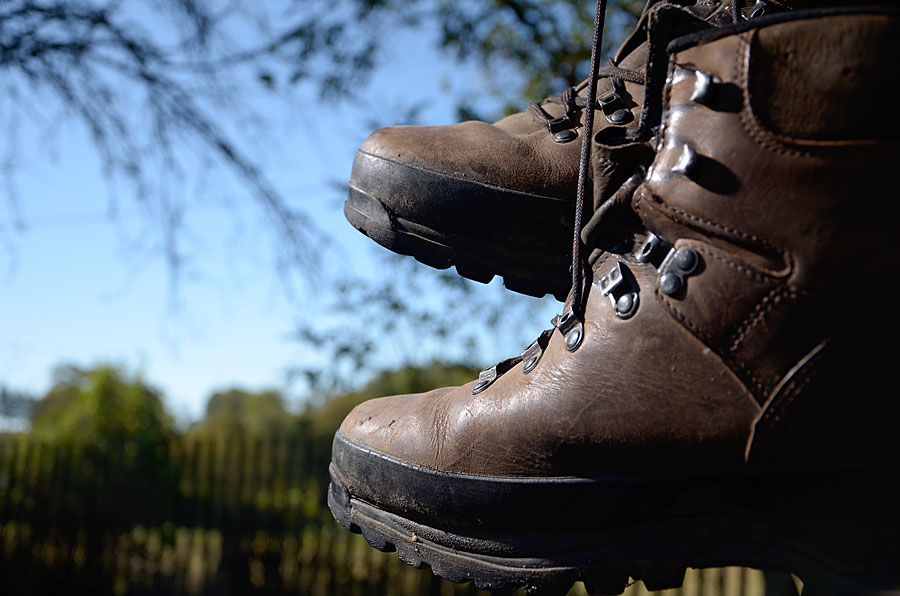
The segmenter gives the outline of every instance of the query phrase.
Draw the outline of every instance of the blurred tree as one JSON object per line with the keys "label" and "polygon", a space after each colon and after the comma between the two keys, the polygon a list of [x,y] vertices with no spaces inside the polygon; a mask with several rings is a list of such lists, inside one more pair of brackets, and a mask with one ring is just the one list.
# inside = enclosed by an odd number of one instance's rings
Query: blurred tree
{"label": "blurred tree", "polygon": [[281,393],[273,390],[258,392],[250,392],[236,388],[214,393],[208,400],[204,418],[191,426],[187,433],[190,438],[217,438],[239,436],[252,439],[265,439],[283,437],[297,429],[296,417],[286,411]]}
{"label": "blurred tree", "polygon": [[[470,60],[480,66],[481,74],[488,83],[488,93],[500,100],[504,113],[521,111],[527,101],[538,101],[550,95],[559,94],[565,87],[574,85],[587,76],[595,3],[588,0],[521,0],[463,1],[441,0],[434,3],[433,17],[441,30],[440,45],[461,61]],[[604,53],[608,54],[619,44],[636,20],[645,4],[645,0],[611,0],[608,4],[607,26],[609,30],[604,36]],[[467,103],[459,105],[460,117],[477,117],[479,112]],[[485,114],[488,119],[497,115]]]}
{"label": "blurred tree", "polygon": [[36,399],[30,394],[12,389],[6,386],[0,386],[0,418],[5,417],[14,420],[28,419]]}
{"label": "blurred tree", "polygon": [[[183,263],[179,232],[185,204],[166,184],[181,174],[187,148],[232,171],[252,189],[258,207],[271,219],[281,267],[312,267],[317,261],[313,226],[305,213],[289,206],[234,134],[235,124],[247,124],[248,107],[244,101],[251,78],[270,90],[287,89],[300,83],[311,83],[327,101],[356,98],[392,36],[384,34],[402,27],[440,30],[438,44],[457,58],[479,65],[495,93],[518,106],[569,85],[585,75],[593,4],[582,0],[287,0],[265,3],[242,0],[161,0],[149,3],[132,0],[6,0],[0,4],[0,68],[5,80],[0,109],[6,129],[3,165],[9,219],[0,218],[0,237],[28,223],[20,218],[13,183],[21,123],[44,123],[52,131],[60,117],[79,120],[89,132],[111,178],[130,180],[143,213],[157,224],[161,250],[173,272]],[[642,2],[638,0],[615,0],[610,4],[611,44],[620,39]],[[33,109],[32,93],[48,93],[61,113],[44,119],[42,110]]]}
{"label": "blurred tree", "polygon": [[[160,392],[146,384],[141,377],[111,365],[101,364],[89,369],[62,365],[54,371],[54,382],[48,393],[35,403],[31,417],[31,438],[54,447],[58,457],[73,457],[78,463],[78,474],[70,480],[72,495],[91,500],[89,505],[65,497],[61,499],[72,515],[95,516],[113,524],[111,517],[120,516],[126,521],[129,515],[145,515],[147,520],[165,519],[168,514],[161,495],[171,494],[178,475],[169,460],[169,446],[175,435],[173,421],[165,410]],[[58,502],[52,495],[35,495],[36,502]],[[52,475],[52,460],[42,460],[51,467],[43,471]],[[128,502],[127,511],[117,506]]]}
{"label": "blurred tree", "polygon": [[129,443],[142,450],[155,452],[163,450],[174,434],[173,420],[165,411],[161,393],[146,384],[137,374],[133,376],[121,369],[110,365],[102,364],[93,368],[85,369],[73,366],[60,366],[54,372],[54,382],[49,392],[34,404],[31,420],[32,435],[36,438],[50,443],[95,445],[99,447]]}
{"label": "blurred tree", "polygon": [[[547,311],[551,298],[541,302],[503,292],[489,294],[451,271],[433,271],[405,257],[382,253],[381,260],[390,274],[372,282],[344,278],[335,285],[328,324],[318,321],[298,324],[297,336],[300,342],[327,355],[327,366],[308,358],[288,371],[290,376],[301,378],[311,387],[327,394],[351,388],[360,371],[373,371],[375,358],[391,352],[397,362],[422,364],[428,357],[482,367],[487,353],[497,353],[495,346],[503,340],[526,347],[548,321],[534,317]],[[425,31],[438,30],[437,45],[460,61],[476,65],[486,84],[482,98],[467,96],[456,106],[460,118],[496,119],[506,113],[523,110],[529,101],[537,101],[577,83],[587,76],[595,3],[583,0],[409,0],[404,3],[372,2],[373,9]],[[609,4],[604,42],[608,54],[632,28],[644,5],[644,0],[612,0]],[[397,120],[379,124],[401,124]]]}
{"label": "blurred tree", "polygon": [[[180,185],[187,183],[188,169],[220,166],[244,182],[252,192],[256,205],[271,222],[280,267],[301,269],[315,262],[317,244],[309,241],[315,230],[306,214],[289,206],[234,134],[246,116],[245,97],[249,88],[247,67],[258,66],[268,57],[306,65],[311,54],[329,53],[331,66],[308,71],[324,90],[337,91],[336,77],[358,62],[362,68],[366,51],[330,24],[335,18],[326,18],[317,26],[303,17],[264,36],[241,25],[258,19],[260,29],[269,26],[277,11],[269,11],[266,4],[246,1],[164,0],[149,2],[122,0],[6,0],[0,3],[0,71],[5,77],[0,109],[5,128],[4,165],[9,221],[20,228],[28,227],[19,214],[13,178],[20,154],[19,139],[21,125],[43,125],[49,135],[63,118],[79,121],[90,134],[113,189],[119,180],[130,183],[132,201],[151,226],[147,241],[164,258],[174,277],[184,264],[182,220],[186,203]],[[0,239],[11,231],[0,217]],[[112,203],[109,210],[113,216],[119,205]]]}
{"label": "blurred tree", "polygon": [[[7,0],[0,2],[0,71],[5,79],[0,108],[5,135],[0,167],[7,183],[4,192],[7,217],[0,217],[0,245],[28,226],[20,211],[14,181],[23,125],[44,127],[50,134],[62,119],[80,122],[90,134],[114,190],[122,181],[131,187],[129,203],[141,211],[149,230],[139,236],[145,247],[164,258],[175,281],[191,256],[185,246],[184,216],[190,198],[183,187],[217,168],[238,177],[252,192],[252,204],[271,222],[274,268],[286,276],[294,272],[303,280],[315,279],[317,293],[334,295],[333,311],[345,314],[341,322],[325,329],[317,320],[301,323],[298,339],[328,356],[293,372],[329,392],[344,386],[337,379],[375,369],[385,333],[411,337],[414,347],[392,360],[420,362],[423,354],[472,363],[482,357],[476,348],[497,328],[504,334],[538,333],[518,323],[534,309],[511,296],[472,301],[472,284],[389,259],[394,275],[380,282],[324,274],[320,269],[328,237],[316,228],[307,213],[285,201],[242,140],[268,117],[253,110],[251,96],[261,86],[295,102],[297,89],[316,89],[324,102],[345,101],[353,107],[375,109],[368,114],[380,124],[401,124],[403,110],[391,109],[392,122],[384,122],[386,107],[366,104],[363,91],[368,77],[400,27],[437,35],[438,47],[482,70],[491,102],[484,104],[470,94],[459,106],[460,116],[496,117],[571,85],[586,75],[593,3],[583,0],[284,0],[263,3],[248,0]],[[639,0],[612,0],[607,18],[609,47],[620,41],[643,3]],[[435,285],[447,290],[434,301],[422,301],[407,287]],[[120,207],[114,192],[109,209],[113,220]],[[425,352],[420,338],[436,337]],[[449,354],[443,345],[458,346]]]}

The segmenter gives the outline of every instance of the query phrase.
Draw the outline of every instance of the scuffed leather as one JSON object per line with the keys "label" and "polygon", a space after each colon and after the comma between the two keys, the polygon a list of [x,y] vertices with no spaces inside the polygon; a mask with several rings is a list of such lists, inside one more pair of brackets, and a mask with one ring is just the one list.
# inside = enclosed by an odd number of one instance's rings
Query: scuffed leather
{"label": "scuffed leather", "polygon": [[[582,139],[583,121],[576,127],[579,137],[568,143],[555,143],[545,124],[527,112],[512,115],[492,124],[478,121],[469,121],[447,126],[393,126],[380,129],[371,134],[359,150],[359,155],[372,159],[381,159],[419,170],[425,174],[432,173],[473,181],[489,187],[574,203],[576,191]],[[612,126],[600,110],[595,111],[594,132],[596,136],[606,129],[633,130],[637,125],[644,98],[644,86],[625,81],[625,93],[622,97],[633,118],[627,125]],[[621,68],[643,71],[647,61],[647,30],[639,26],[634,35],[624,43],[616,58]],[[679,9],[698,18],[716,22],[729,16],[730,0],[703,0]],[[424,197],[382,197],[395,215],[421,222],[429,217],[420,204]],[[369,167],[363,159],[350,181],[363,188]],[[646,21],[649,13],[674,3],[650,0],[641,23]],[[546,102],[543,108],[554,117],[563,115],[562,106]],[[605,186],[614,171],[600,171],[601,186]],[[605,146],[594,143],[594,156],[609,153]],[[608,80],[602,79],[597,93],[602,96],[607,90]],[[627,163],[624,167],[626,177],[631,174],[635,164]],[[578,88],[582,93],[587,86],[584,81]],[[598,175],[595,167],[588,176]]]}
{"label": "scuffed leather", "polygon": [[[580,136],[569,143],[555,143],[545,123],[525,111],[507,117],[493,124],[477,121],[469,121],[447,126],[398,126],[383,128],[373,132],[360,149],[360,153],[403,164],[421,170],[475,181],[489,186],[574,202],[581,145]],[[636,123],[643,97],[643,86],[632,83],[626,83],[634,119],[628,126],[633,127]],[[408,210],[401,204],[392,206],[400,217],[407,217],[414,213],[412,205]],[[547,103],[543,108],[554,116],[562,115],[562,106]],[[595,126],[604,127],[611,126],[599,110],[595,117]],[[580,133],[583,127],[580,123],[576,130]]]}
{"label": "scuffed leather", "polygon": [[[471,384],[417,395],[382,398],[360,405],[345,419],[340,432],[355,444],[407,463],[449,473],[517,477],[684,474],[739,468],[747,461],[760,467],[830,465],[897,458],[898,438],[892,427],[900,413],[893,380],[894,349],[878,347],[899,337],[900,317],[896,311],[895,231],[900,215],[891,173],[900,156],[896,137],[847,135],[843,124],[823,123],[815,115],[790,127],[805,132],[800,139],[771,130],[758,116],[760,98],[750,99],[754,81],[779,68],[769,59],[753,61],[757,39],[763,39],[767,58],[783,48],[827,54],[823,59],[837,65],[858,63],[849,45],[827,41],[853,30],[856,39],[894,37],[897,16],[842,15],[771,24],[707,41],[670,57],[658,153],[632,204],[648,229],[700,255],[700,267],[688,277],[682,293],[663,295],[655,266],[605,252],[593,263],[584,313],[584,343],[574,352],[567,351],[561,334],[555,331],[536,369],[525,375],[519,363],[476,396]],[[619,259],[629,268],[639,289],[640,306],[630,319],[620,319],[595,282]],[[725,103],[701,104],[690,100],[697,68],[718,76],[723,84]],[[690,178],[673,170],[686,143],[706,159]],[[775,93],[769,99],[801,118],[806,94]],[[871,74],[854,83],[862,94],[873,81]],[[806,107],[812,109],[831,96],[825,94]],[[881,57],[891,65],[898,56]]]}
{"label": "scuffed leather", "polygon": [[[717,469],[739,464],[751,422],[759,409],[749,393],[714,352],[708,349],[668,314],[661,302],[652,298],[656,277],[651,267],[638,266],[633,270],[642,288],[642,306],[630,321],[615,317],[608,299],[594,285],[588,298],[584,344],[574,353],[567,352],[560,332],[555,332],[537,368],[523,375],[521,362],[481,393],[472,396],[472,384],[414,396],[388,397],[364,403],[349,415],[340,429],[346,436],[377,451],[419,465],[455,473],[519,476],[588,475]],[[612,258],[597,262],[598,276],[612,266]]]}

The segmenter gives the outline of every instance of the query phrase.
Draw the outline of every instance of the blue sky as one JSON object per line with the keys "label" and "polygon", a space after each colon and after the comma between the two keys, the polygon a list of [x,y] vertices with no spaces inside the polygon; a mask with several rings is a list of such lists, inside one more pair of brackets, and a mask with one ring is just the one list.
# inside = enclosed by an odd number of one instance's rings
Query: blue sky
{"label": "blue sky", "polygon": [[[14,176],[21,230],[5,234],[0,250],[0,385],[39,394],[49,387],[53,367],[64,362],[86,366],[102,361],[122,364],[165,392],[169,409],[183,421],[198,417],[211,391],[236,385],[252,389],[283,386],[285,368],[302,359],[317,358],[289,336],[298,317],[325,317],[323,296],[309,292],[289,300],[271,264],[270,231],[248,199],[248,190],[225,176],[187,182],[184,190],[192,196],[185,223],[192,261],[174,296],[170,276],[162,260],[141,242],[151,231],[122,186],[116,190],[121,208],[114,222],[108,215],[111,191],[95,151],[82,126],[71,119],[60,119],[47,139],[47,127],[23,127],[19,132],[21,149]],[[261,105],[271,102],[272,125],[252,149],[276,187],[295,205],[301,205],[323,229],[334,235],[336,247],[329,249],[330,266],[348,267],[365,274],[378,268],[372,256],[378,248],[348,225],[341,214],[343,194],[334,184],[347,180],[354,153],[370,131],[359,113],[347,105],[307,102],[292,109],[258,91]],[[429,37],[406,32],[396,36],[369,86],[360,90],[367,102],[386,107],[382,120],[391,123],[390,105],[423,101],[422,124],[453,123],[453,99],[464,93],[478,94],[480,82],[476,70],[459,66],[436,52]],[[495,361],[521,348],[519,337],[496,341],[484,358]],[[12,222],[9,204],[0,206],[0,218]],[[546,322],[543,315],[533,324],[535,336]],[[35,109],[42,109],[42,96],[35,94]],[[498,292],[496,280],[483,291]],[[222,199],[230,199],[234,208],[224,208]]]}

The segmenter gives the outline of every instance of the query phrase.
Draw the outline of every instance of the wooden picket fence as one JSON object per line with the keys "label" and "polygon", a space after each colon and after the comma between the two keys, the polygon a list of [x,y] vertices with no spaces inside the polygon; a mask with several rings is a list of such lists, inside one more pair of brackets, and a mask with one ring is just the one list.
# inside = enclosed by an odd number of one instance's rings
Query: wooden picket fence
{"label": "wooden picket fence", "polygon": [[[470,584],[452,584],[400,563],[395,554],[380,553],[333,522],[324,503],[325,464],[309,443],[297,438],[256,442],[239,437],[216,441],[176,441],[153,461],[130,458],[141,447],[127,444],[95,450],[44,445],[23,437],[0,437],[0,594],[44,594],[61,590],[98,595],[217,594],[273,594],[373,596],[485,594]],[[684,587],[664,594],[690,596],[762,596],[766,593],[763,573],[752,569],[730,568],[688,572]],[[639,581],[626,591],[627,595],[648,594]],[[578,583],[569,594],[586,594]]]}

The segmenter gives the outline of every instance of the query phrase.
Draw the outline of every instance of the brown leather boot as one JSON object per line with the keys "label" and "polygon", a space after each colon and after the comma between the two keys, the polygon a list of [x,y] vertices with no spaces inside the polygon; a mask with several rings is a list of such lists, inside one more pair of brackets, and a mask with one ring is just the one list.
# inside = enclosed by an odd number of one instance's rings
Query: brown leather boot
{"label": "brown leather boot", "polygon": [[[473,120],[449,126],[394,126],[375,131],[358,151],[353,166],[344,213],[353,226],[392,251],[413,256],[422,262],[441,269],[454,265],[462,276],[486,283],[499,274],[509,289],[532,295],[552,294],[564,301],[571,285],[572,230],[587,82],[492,124]],[[664,5],[675,5],[693,20],[704,19],[710,23],[733,22],[732,0],[669,2],[650,0],[636,32],[622,45],[612,63],[599,71],[602,78],[595,119],[599,129],[634,129],[643,103],[644,68],[648,50],[646,25],[652,12]],[[600,184],[617,186],[631,174],[631,166],[620,167],[609,158],[608,167],[600,173]]]}
{"label": "brown leather boot", "polygon": [[900,79],[900,11],[850,9],[813,11],[774,17],[652,45],[649,60],[648,103],[630,143],[648,142],[658,149],[642,183],[632,179],[602,203],[584,232],[592,242],[616,235],[602,220],[630,206],[646,227],[624,252],[596,251],[580,292],[551,330],[517,358],[500,363],[466,386],[364,402],[347,417],[334,440],[329,504],[338,522],[413,565],[427,564],[442,577],[494,590],[520,586],[561,594],[576,580],[584,580],[592,594],[618,594],[629,577],[643,579],[649,590],[679,586],[685,567],[741,565],[791,571],[838,594],[863,594],[900,585],[900,520],[893,481],[900,470],[899,406],[893,370],[900,318],[896,309],[895,232],[900,216],[890,173],[900,157],[900,117],[892,104]]}

